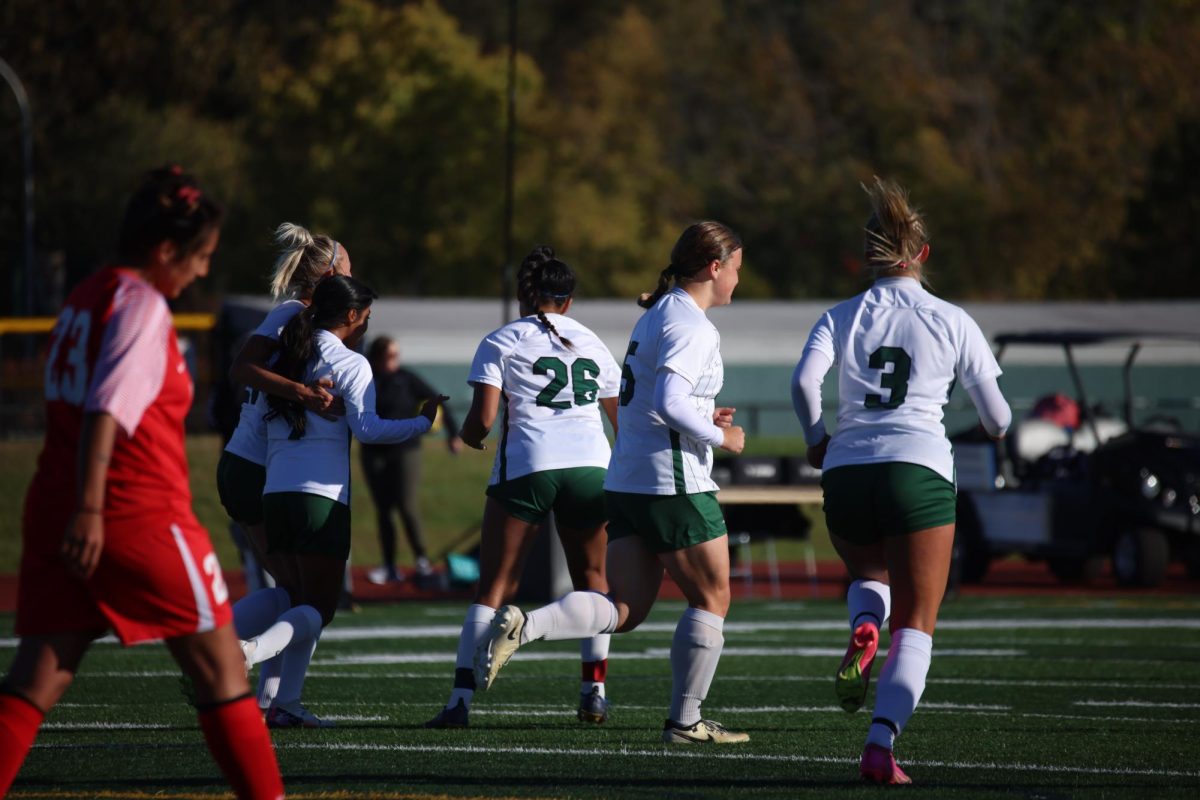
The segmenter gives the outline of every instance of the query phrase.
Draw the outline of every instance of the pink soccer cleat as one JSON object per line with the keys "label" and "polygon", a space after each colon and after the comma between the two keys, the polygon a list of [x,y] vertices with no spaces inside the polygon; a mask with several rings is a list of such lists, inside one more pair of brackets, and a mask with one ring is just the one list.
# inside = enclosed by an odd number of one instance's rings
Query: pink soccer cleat
{"label": "pink soccer cleat", "polygon": [[842,708],[848,712],[855,712],[865,701],[868,689],[870,672],[877,652],[879,640],[879,629],[874,623],[864,622],[854,630],[843,661],[836,674],[835,681],[835,689]]}
{"label": "pink soccer cleat", "polygon": [[888,785],[897,785],[912,784],[911,780],[903,771],[896,762],[892,751],[876,744],[867,744],[863,752],[860,763],[860,774],[863,780],[874,783]]}

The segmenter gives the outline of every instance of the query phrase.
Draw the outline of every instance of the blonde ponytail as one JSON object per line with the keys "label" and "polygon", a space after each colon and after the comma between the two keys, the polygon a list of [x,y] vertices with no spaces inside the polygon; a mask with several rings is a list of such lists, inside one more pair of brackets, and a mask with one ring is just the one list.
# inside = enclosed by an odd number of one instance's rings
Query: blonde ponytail
{"label": "blonde ponytail", "polygon": [[907,192],[896,182],[876,177],[872,186],[861,185],[870,199],[873,213],[866,226],[864,252],[868,268],[876,279],[884,274],[910,271],[913,276],[925,283],[923,255],[929,239],[925,224],[919,212],[910,204]]}
{"label": "blonde ponytail", "polygon": [[277,227],[273,238],[281,251],[274,264],[270,284],[270,291],[275,300],[307,297],[321,278],[333,271],[335,261],[339,254],[337,244],[331,237],[321,234],[315,235],[302,226],[285,221]]}

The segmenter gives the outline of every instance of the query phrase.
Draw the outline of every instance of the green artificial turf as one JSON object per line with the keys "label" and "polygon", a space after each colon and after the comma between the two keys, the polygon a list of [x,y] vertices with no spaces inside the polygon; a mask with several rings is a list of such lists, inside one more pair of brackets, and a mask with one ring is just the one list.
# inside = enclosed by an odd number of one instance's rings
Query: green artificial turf
{"label": "green artificial turf", "polygon": [[[312,711],[337,721],[337,729],[276,731],[273,736],[290,796],[665,798],[877,797],[879,789],[858,783],[857,758],[870,717],[868,707],[849,715],[837,708],[831,678],[847,639],[844,607],[836,602],[735,602],[727,623],[725,651],[704,714],[752,736],[750,744],[724,747],[666,747],[658,741],[670,694],[669,646],[681,603],[660,603],[641,630],[613,638],[609,672],[610,722],[600,727],[576,722],[578,649],[572,642],[536,642],[521,649],[490,692],[477,694],[468,731],[425,730],[421,726],[449,695],[458,630],[466,604],[375,605],[334,620],[317,651],[304,694]],[[897,742],[897,756],[917,785],[903,794],[923,798],[1195,797],[1200,790],[1200,767],[1193,756],[1200,719],[1200,692],[1193,674],[1200,657],[1200,601],[1188,598],[995,598],[957,599],[944,607],[923,704]],[[73,688],[50,716],[13,789],[12,797],[176,796],[211,797],[225,791],[191,712],[177,692],[175,671],[161,645],[128,649],[102,642],[91,651]],[[3,640],[0,661],[11,659],[13,640]],[[12,616],[2,616],[0,633],[9,636]]]}

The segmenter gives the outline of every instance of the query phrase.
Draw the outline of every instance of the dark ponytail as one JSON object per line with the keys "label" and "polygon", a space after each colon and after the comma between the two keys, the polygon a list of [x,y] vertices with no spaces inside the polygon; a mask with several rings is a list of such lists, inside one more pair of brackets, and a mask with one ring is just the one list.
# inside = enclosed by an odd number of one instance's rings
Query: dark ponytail
{"label": "dark ponytail", "polygon": [[[280,335],[278,360],[272,365],[272,370],[283,377],[298,383],[303,383],[309,363],[315,352],[314,336],[317,330],[328,329],[344,322],[350,310],[362,311],[370,307],[377,294],[360,281],[345,275],[332,275],[321,280],[314,289],[311,304],[296,315],[284,328]],[[272,419],[280,415],[292,428],[291,439],[298,439],[304,436],[306,429],[306,411],[302,404],[273,395],[268,395],[269,411],[265,418]]]}
{"label": "dark ponytail", "polygon": [[658,283],[654,291],[650,293],[643,293],[637,300],[638,305],[644,308],[648,309],[654,306],[657,301],[670,289],[671,279],[676,273],[674,264],[670,264],[660,274]]}
{"label": "dark ponytail", "polygon": [[572,343],[558,332],[541,307],[546,299],[555,301],[559,307],[575,293],[576,277],[570,266],[555,257],[554,249],[546,245],[538,245],[526,256],[519,267],[517,295],[524,313],[536,313],[538,319],[545,329],[558,337],[567,348],[573,348]]}
{"label": "dark ponytail", "polygon": [[742,242],[739,236],[728,227],[716,221],[704,221],[689,226],[681,235],[671,251],[671,264],[660,273],[658,284],[653,292],[640,295],[637,301],[639,306],[649,309],[670,289],[672,277],[678,283],[687,282],[714,260],[723,263],[736,251],[742,248]]}
{"label": "dark ponytail", "polygon": [[175,164],[153,169],[144,175],[140,185],[127,203],[118,238],[117,257],[124,264],[131,266],[144,266],[154,248],[166,240],[177,244],[181,256],[190,254],[220,225],[223,212],[219,205],[200,189],[194,177]]}

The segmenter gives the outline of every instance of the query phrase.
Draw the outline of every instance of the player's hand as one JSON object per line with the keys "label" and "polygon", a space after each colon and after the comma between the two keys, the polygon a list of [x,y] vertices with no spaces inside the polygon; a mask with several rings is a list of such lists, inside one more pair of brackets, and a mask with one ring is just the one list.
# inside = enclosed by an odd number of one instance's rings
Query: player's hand
{"label": "player's hand", "polygon": [[744,448],[745,440],[745,435],[744,430],[741,426],[731,425],[723,429],[724,438],[720,448],[735,455],[740,454]]}
{"label": "player's hand", "polygon": [[457,436],[447,439],[447,448],[452,455],[458,455],[461,451],[463,446],[463,442],[461,438]]}
{"label": "player's hand", "polygon": [[432,425],[436,418],[439,406],[450,398],[444,395],[436,395],[438,396],[426,400],[421,409],[420,414],[428,419]]}
{"label": "player's hand", "polygon": [[822,469],[827,447],[831,437],[827,433],[821,442],[808,448],[806,454],[806,459],[809,465],[815,469]]}
{"label": "player's hand", "polygon": [[77,511],[72,517],[63,538],[60,554],[69,570],[74,574],[85,579],[91,576],[97,567],[104,544],[104,526],[103,513],[96,511]]}
{"label": "player's hand", "polygon": [[317,414],[330,421],[335,421],[340,416],[345,416],[344,402],[341,397],[336,397],[329,391],[334,385],[330,378],[326,377],[317,381],[302,386],[299,393],[301,403],[307,410]]}
{"label": "player's hand", "polygon": [[736,409],[732,407],[719,407],[714,410],[713,423],[720,428],[730,428],[733,424],[733,417]]}
{"label": "player's hand", "polygon": [[475,440],[471,435],[467,433],[465,426],[459,433],[459,438],[463,444],[470,448],[483,451],[487,450],[487,447],[483,440],[487,434],[485,430],[483,437]]}

